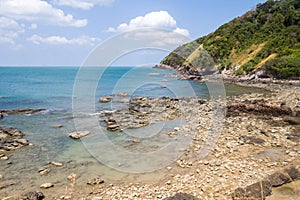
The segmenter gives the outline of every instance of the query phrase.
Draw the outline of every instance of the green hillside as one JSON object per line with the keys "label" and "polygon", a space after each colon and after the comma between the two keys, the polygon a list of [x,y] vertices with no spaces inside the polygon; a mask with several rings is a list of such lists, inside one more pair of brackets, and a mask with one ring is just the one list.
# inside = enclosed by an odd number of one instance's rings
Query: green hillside
{"label": "green hillside", "polygon": [[179,47],[162,61],[161,64],[169,65],[175,68],[195,68],[195,63],[206,63],[211,64],[209,58],[204,57],[200,50],[206,50],[220,70],[229,70],[233,71],[235,75],[252,74],[258,71],[264,71],[265,76],[269,76],[282,79],[291,78],[300,78],[300,0],[283,0],[279,1],[269,0],[266,3],[258,4],[255,9],[248,12],[242,16],[234,19],[228,23],[224,24],[214,32],[206,36],[199,38],[192,42]]}

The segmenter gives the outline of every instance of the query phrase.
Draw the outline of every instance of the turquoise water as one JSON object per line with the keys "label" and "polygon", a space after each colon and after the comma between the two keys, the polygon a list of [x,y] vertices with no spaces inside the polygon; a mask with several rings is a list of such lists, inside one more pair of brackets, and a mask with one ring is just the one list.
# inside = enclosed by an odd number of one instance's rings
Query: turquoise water
{"label": "turquoise water", "polygon": [[[177,97],[197,95],[202,98],[209,98],[209,93],[205,84],[192,81],[180,81],[175,78],[168,78],[164,76],[174,71],[168,70],[159,70],[151,68],[118,67],[102,68],[89,68],[81,69],[77,67],[0,67],[0,110],[27,108],[45,108],[46,112],[30,115],[9,115],[0,121],[0,126],[8,126],[20,129],[25,133],[27,139],[34,144],[34,147],[26,147],[13,154],[8,154],[12,165],[7,165],[5,161],[0,161],[0,174],[7,180],[18,180],[18,184],[4,189],[0,193],[0,197],[4,197],[16,192],[23,191],[34,188],[45,182],[56,182],[62,184],[66,182],[66,177],[71,173],[77,173],[84,184],[87,178],[101,175],[107,179],[128,180],[128,175],[104,166],[91,156],[82,143],[69,138],[68,133],[76,130],[72,110],[72,99],[79,98],[78,94],[73,92],[75,83],[82,87],[82,94],[91,90],[96,82],[96,90],[92,91],[94,100],[95,108],[91,113],[85,113],[90,115],[104,109],[111,110],[111,105],[98,103],[98,98],[122,92],[127,92],[132,96],[160,97],[164,96]],[[166,134],[147,140],[137,149],[147,151],[147,146],[163,146],[169,139]],[[36,171],[50,161],[62,162],[65,167],[61,169],[50,169],[53,171],[45,176],[40,176]],[[130,148],[130,137],[125,137],[121,132],[109,137],[116,142]],[[249,92],[254,90],[226,84],[228,95]],[[59,130],[50,127],[55,125],[63,125]],[[139,135],[147,129],[141,129]],[[112,155],[111,160],[118,159]],[[80,76],[79,72],[85,74],[85,76]],[[86,102],[81,102],[84,108]],[[155,177],[160,177],[158,171]],[[153,181],[153,175],[148,179]]]}

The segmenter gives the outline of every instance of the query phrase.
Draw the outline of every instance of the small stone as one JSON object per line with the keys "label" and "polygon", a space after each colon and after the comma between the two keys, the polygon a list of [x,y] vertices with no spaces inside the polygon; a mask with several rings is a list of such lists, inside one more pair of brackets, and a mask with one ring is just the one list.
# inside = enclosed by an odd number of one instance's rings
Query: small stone
{"label": "small stone", "polygon": [[167,167],[168,170],[171,170],[173,168],[171,167]]}
{"label": "small stone", "polygon": [[74,139],[79,139],[86,136],[90,134],[90,132],[88,131],[74,131],[76,132],[69,133],[69,137],[70,137]]}
{"label": "small stone", "polygon": [[47,168],[43,168],[39,170],[39,174],[44,175],[49,173],[50,171],[51,170]]}
{"label": "small stone", "polygon": [[137,144],[141,142],[139,139],[135,139],[134,138],[133,143]]}
{"label": "small stone", "polygon": [[0,173],[0,179],[1,181],[3,177]]}
{"label": "small stone", "polygon": [[48,189],[49,188],[54,187],[54,184],[50,183],[45,183],[41,185],[40,188],[44,189]]}
{"label": "small stone", "polygon": [[174,130],[175,131],[179,131],[181,129],[179,127],[175,127]]}
{"label": "small stone", "polygon": [[0,160],[6,160],[10,159],[6,156],[4,156],[0,158]]}
{"label": "small stone", "polygon": [[50,162],[51,165],[58,167],[62,167],[64,165],[62,163],[56,162]]}
{"label": "small stone", "polygon": [[63,127],[63,125],[55,125],[51,126],[51,128],[58,129]]}
{"label": "small stone", "polygon": [[71,174],[66,178],[72,182],[75,182],[76,178],[76,174],[73,173]]}

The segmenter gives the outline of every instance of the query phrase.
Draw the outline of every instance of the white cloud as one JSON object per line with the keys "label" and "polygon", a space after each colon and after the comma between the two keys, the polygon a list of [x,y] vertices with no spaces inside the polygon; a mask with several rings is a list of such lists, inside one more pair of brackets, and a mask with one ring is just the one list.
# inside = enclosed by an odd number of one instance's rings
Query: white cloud
{"label": "white cloud", "polygon": [[82,27],[87,25],[87,19],[76,19],[70,14],[65,14],[62,10],[55,8],[46,1],[38,0],[0,0],[0,11],[1,15],[15,20],[25,20],[31,22],[37,22],[44,23],[61,26],[67,26]]}
{"label": "white cloud", "polygon": [[78,8],[86,10],[88,10],[94,7],[95,6],[103,6],[110,5],[115,1],[113,0],[53,0],[53,3],[59,5],[65,6],[69,6],[74,8]]}
{"label": "white cloud", "polygon": [[0,43],[4,43],[9,44],[16,47],[15,40],[19,35],[20,34],[25,32],[24,25],[21,25],[19,24],[14,20],[4,17],[0,17]]}
{"label": "white cloud", "polygon": [[38,25],[34,23],[30,25],[29,29],[33,29],[31,30],[37,29]]}
{"label": "white cloud", "polygon": [[100,40],[101,39],[87,36],[82,36],[78,38],[67,39],[66,37],[60,36],[56,36],[42,37],[38,35],[32,35],[31,37],[26,40],[30,41],[33,42],[33,43],[38,45],[44,43],[44,44],[55,45],[90,45],[92,46],[98,43]]}
{"label": "white cloud", "polygon": [[166,11],[159,11],[157,12],[151,12],[143,16],[139,16],[135,18],[130,20],[129,24],[123,23],[121,24],[115,28],[111,27],[110,27],[106,30],[109,32],[122,32],[134,30],[140,28],[152,28],[167,29],[173,31],[174,33],[181,34],[187,37],[189,36],[189,32],[188,30],[179,28],[175,19]]}

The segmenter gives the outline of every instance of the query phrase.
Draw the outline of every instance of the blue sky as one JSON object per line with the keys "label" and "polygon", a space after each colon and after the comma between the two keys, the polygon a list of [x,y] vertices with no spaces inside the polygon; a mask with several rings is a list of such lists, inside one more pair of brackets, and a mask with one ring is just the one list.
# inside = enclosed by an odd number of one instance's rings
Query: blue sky
{"label": "blue sky", "polygon": [[[98,45],[110,38],[127,31],[145,27],[166,28],[190,38],[190,40],[194,39],[212,32],[224,23],[254,8],[256,4],[264,2],[264,0],[232,0],[228,1],[220,0],[212,0],[208,1],[200,0],[163,0],[159,1],[151,0],[80,0],[0,0],[0,66],[80,66],[92,50]],[[116,63],[118,65],[130,65],[139,64],[134,62],[135,59],[133,55]],[[166,53],[157,54],[151,53],[147,56],[154,55],[151,62],[159,62]],[[143,58],[139,58],[141,64]]]}

